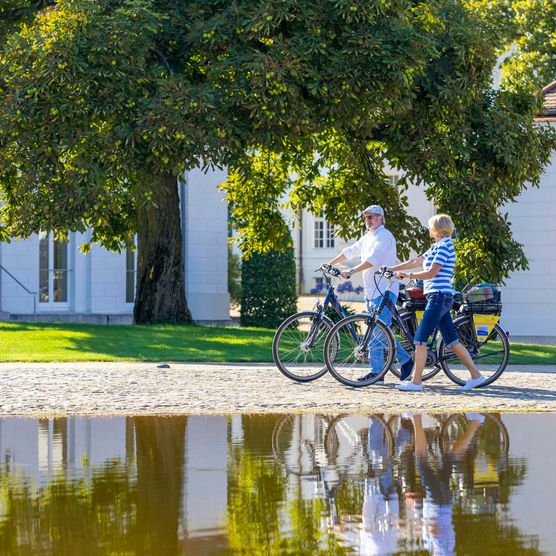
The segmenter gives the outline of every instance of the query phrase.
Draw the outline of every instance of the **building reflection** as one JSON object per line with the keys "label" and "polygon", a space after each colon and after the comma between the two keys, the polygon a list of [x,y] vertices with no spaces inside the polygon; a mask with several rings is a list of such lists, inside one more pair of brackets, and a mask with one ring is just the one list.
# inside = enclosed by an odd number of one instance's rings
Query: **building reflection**
{"label": "building reflection", "polygon": [[527,477],[527,460],[509,457],[510,436],[500,415],[470,413],[451,415],[398,415],[336,416],[298,415],[153,417],[25,419],[0,419],[0,553],[31,553],[222,554],[288,553],[367,554],[416,553],[442,554],[486,552],[540,554],[539,537],[522,532],[511,508],[513,495]]}

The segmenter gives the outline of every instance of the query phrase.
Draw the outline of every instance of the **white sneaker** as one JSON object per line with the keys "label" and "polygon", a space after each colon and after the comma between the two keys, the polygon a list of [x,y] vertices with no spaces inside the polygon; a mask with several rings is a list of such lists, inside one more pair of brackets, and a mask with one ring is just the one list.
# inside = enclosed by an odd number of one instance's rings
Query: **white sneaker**
{"label": "white sneaker", "polygon": [[482,375],[478,377],[469,380],[458,390],[461,392],[468,391],[481,385],[485,380],[485,379]]}
{"label": "white sneaker", "polygon": [[403,382],[403,383],[396,386],[398,390],[403,391],[411,391],[418,392],[423,391],[423,386],[420,384],[416,384],[412,382]]}

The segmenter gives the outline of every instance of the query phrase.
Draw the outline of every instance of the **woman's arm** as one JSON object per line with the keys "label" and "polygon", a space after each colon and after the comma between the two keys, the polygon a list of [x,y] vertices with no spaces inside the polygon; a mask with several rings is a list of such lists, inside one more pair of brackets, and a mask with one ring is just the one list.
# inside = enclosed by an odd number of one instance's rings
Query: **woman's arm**
{"label": "woman's arm", "polygon": [[427,280],[432,278],[437,275],[442,267],[439,263],[434,263],[428,271],[424,271],[413,273],[414,272],[407,273],[401,272],[397,272],[396,275],[399,279],[407,277],[412,280]]}
{"label": "woman's arm", "polygon": [[392,270],[395,271],[404,270],[414,268],[421,266],[422,266],[424,259],[419,256],[399,264],[391,267]]}

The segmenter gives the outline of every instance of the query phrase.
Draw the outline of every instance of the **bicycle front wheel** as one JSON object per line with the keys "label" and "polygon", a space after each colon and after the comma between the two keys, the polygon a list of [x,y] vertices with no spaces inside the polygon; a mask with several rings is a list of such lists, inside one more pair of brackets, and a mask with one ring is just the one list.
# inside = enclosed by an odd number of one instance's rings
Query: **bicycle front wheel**
{"label": "bicycle front wheel", "polygon": [[[471,315],[465,315],[454,320],[454,324],[459,340],[468,350],[475,365],[485,378],[484,383],[480,386],[485,386],[494,382],[504,371],[508,363],[510,348],[506,334],[497,323],[488,336],[483,339],[477,337]],[[456,384],[463,385],[470,377],[469,372],[453,352],[442,339],[439,349],[439,359],[446,375]]]}
{"label": "bicycle front wheel", "polygon": [[323,355],[323,348],[326,337],[333,326],[332,322],[326,317],[314,311],[305,311],[290,316],[280,325],[275,334],[272,347],[273,360],[280,371],[286,376],[292,380],[300,382],[308,382],[319,378],[324,375],[327,371]]}
{"label": "bicycle front wheel", "polygon": [[343,319],[334,326],[327,337],[324,346],[324,358],[329,371],[336,379],[347,386],[356,387],[366,386],[375,383],[387,373],[395,355],[395,345],[392,333],[382,321],[374,321],[369,314],[357,314]]}

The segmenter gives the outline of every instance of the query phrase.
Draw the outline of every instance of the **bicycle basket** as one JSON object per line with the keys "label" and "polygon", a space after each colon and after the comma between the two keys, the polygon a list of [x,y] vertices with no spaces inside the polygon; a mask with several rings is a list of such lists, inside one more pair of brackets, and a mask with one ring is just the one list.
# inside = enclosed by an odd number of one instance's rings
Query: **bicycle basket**
{"label": "bicycle basket", "polygon": [[482,283],[473,287],[466,293],[466,297],[469,303],[482,302],[500,302],[500,293],[496,285],[488,283]]}
{"label": "bicycle basket", "polygon": [[416,300],[425,299],[424,291],[422,287],[414,286],[412,287],[406,287],[405,290],[407,293],[408,297],[412,300]]}
{"label": "bicycle basket", "polygon": [[471,309],[474,313],[486,315],[500,315],[502,310],[502,304],[491,301],[481,301],[477,302],[473,302],[468,304]]}

